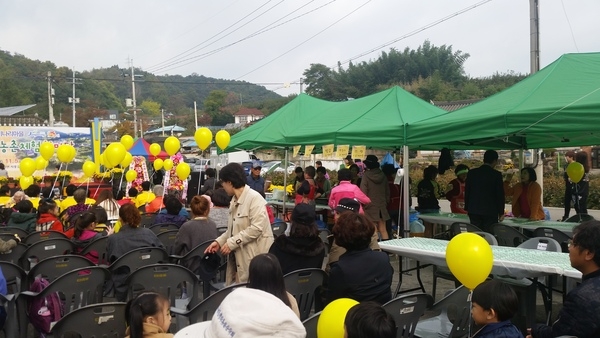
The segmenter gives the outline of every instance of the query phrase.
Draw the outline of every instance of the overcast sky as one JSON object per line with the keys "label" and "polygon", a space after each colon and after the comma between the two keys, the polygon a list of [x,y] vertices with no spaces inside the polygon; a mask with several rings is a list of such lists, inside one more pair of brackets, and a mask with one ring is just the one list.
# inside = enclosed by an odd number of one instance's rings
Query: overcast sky
{"label": "overcast sky", "polygon": [[[264,85],[282,95],[300,91],[298,81],[311,63],[321,63],[331,67],[351,59],[356,62],[377,58],[381,51],[409,48],[415,49],[426,40],[437,46],[446,44],[471,55],[464,66],[467,74],[474,77],[489,76],[496,72],[530,73],[529,0],[494,0],[490,1],[464,0],[270,0],[180,0],[176,1],[136,0],[123,1],[39,0],[0,0],[0,49],[80,71],[113,66],[128,67],[128,57],[133,59],[134,66],[159,75],[172,74],[188,75],[192,73],[223,79],[237,79]],[[541,66],[546,66],[564,53],[600,51],[600,0],[540,0]]]}

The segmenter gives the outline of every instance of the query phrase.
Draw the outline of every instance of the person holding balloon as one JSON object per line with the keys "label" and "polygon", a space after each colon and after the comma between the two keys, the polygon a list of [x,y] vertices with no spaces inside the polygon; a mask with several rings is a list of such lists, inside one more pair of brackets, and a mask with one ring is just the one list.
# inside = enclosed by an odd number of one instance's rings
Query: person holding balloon
{"label": "person holding balloon", "polygon": [[545,219],[545,214],[542,207],[542,193],[541,186],[536,182],[537,178],[535,170],[530,167],[526,167],[520,170],[520,182],[512,186],[510,185],[512,177],[512,175],[508,176],[507,177],[504,183],[504,191],[506,196],[512,196],[512,212],[515,217],[526,218],[533,221]]}
{"label": "person holding balloon", "polygon": [[226,277],[226,286],[235,283],[245,283],[248,279],[250,261],[257,255],[263,253],[268,253],[269,249],[274,241],[274,237],[267,213],[265,199],[256,191],[250,188],[246,183],[246,177],[243,167],[237,163],[230,163],[221,169],[220,174],[222,185],[228,195],[233,197],[231,203],[227,230],[205,249],[205,253],[213,253],[219,251],[224,255],[229,256],[227,264]]}

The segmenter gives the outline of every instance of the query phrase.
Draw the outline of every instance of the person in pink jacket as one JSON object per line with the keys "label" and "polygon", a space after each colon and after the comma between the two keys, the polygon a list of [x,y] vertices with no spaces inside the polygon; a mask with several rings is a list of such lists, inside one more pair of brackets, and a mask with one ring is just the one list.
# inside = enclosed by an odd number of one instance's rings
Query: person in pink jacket
{"label": "person in pink jacket", "polygon": [[331,190],[328,204],[332,211],[336,208],[339,202],[343,198],[347,198],[354,199],[361,203],[360,212],[362,215],[363,211],[362,206],[371,203],[370,199],[367,195],[363,193],[359,187],[351,183],[352,174],[349,169],[340,169],[338,172],[338,176],[339,184]]}

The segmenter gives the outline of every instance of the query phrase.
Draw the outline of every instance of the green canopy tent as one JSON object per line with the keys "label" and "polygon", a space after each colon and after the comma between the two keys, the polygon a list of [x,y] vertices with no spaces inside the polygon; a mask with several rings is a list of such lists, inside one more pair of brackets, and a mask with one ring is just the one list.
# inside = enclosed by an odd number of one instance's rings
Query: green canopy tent
{"label": "green canopy tent", "polygon": [[477,103],[433,119],[417,122],[410,126],[411,146],[430,148],[447,146],[454,149],[515,149],[580,146],[600,143],[600,130],[598,126],[600,119],[600,53],[582,53],[580,54],[565,54],[548,66],[509,88]]}
{"label": "green canopy tent", "polygon": [[[315,152],[320,152],[323,145],[331,144],[338,145],[364,145],[370,148],[385,149],[399,149],[409,143],[410,135],[407,131],[411,124],[447,114],[447,112],[424,101],[399,87],[395,86],[389,89],[366,97],[340,102],[332,102],[315,99],[303,93],[289,103],[263,120],[233,136],[227,151],[282,147],[286,149],[286,162],[287,160],[287,148],[299,145],[315,145]],[[408,163],[408,148],[404,147],[404,163]],[[408,231],[408,212],[405,212],[405,231]],[[408,189],[405,189],[407,193],[404,197],[404,205],[408,206]],[[403,183],[408,186],[408,174]]]}

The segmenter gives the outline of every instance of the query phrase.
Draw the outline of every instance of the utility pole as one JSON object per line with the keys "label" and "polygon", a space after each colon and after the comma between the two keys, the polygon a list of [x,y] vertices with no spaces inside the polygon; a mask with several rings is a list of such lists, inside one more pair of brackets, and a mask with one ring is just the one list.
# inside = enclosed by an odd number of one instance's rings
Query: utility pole
{"label": "utility pole", "polygon": [[49,120],[49,126],[52,127],[54,126],[54,115],[53,111],[54,97],[55,93],[53,88],[52,85],[51,73],[49,70],[47,74],[48,86],[48,100],[49,108],[48,106],[49,112],[49,117],[48,122]]}
{"label": "utility pole", "polygon": [[135,81],[135,77],[134,72],[133,61],[131,58],[130,62],[131,74],[132,94],[133,113],[134,121],[134,134],[137,138],[137,107],[136,100]]}
{"label": "utility pole", "polygon": [[162,131],[162,136],[165,136],[165,132],[164,117],[164,109],[161,108],[161,115]]}
{"label": "utility pole", "polygon": [[199,129],[198,128],[198,123],[197,106],[196,101],[194,101],[194,106],[195,122],[195,130]]}
{"label": "utility pole", "polygon": [[[530,74],[536,73],[540,68],[540,64],[539,62],[540,58],[539,29],[539,0],[529,0],[530,8]],[[541,187],[542,202],[543,200],[543,160],[541,157],[541,149],[534,149],[532,152],[532,159],[537,159],[537,164],[534,168],[538,179],[537,181]],[[521,155],[520,159],[520,163],[524,163],[524,159]]]}
{"label": "utility pole", "polygon": [[69,97],[68,100],[69,103],[72,103],[72,111],[73,123],[73,127],[76,127],[76,111],[75,104],[80,103],[80,99],[75,97],[75,85],[79,84],[81,83],[77,83],[77,80],[82,80],[75,77],[75,71],[73,67],[72,72],[73,72],[72,83],[72,97]]}

